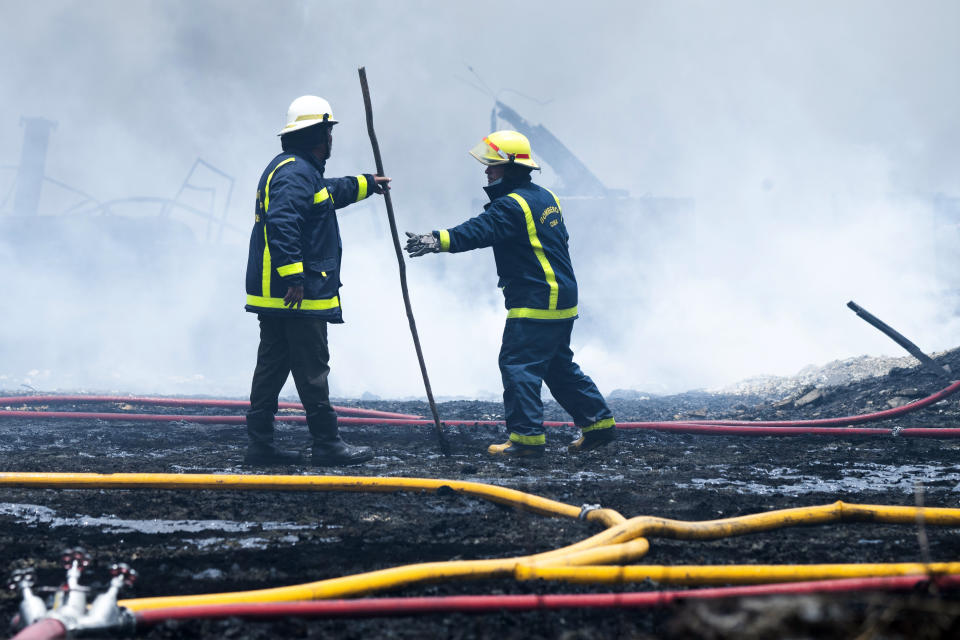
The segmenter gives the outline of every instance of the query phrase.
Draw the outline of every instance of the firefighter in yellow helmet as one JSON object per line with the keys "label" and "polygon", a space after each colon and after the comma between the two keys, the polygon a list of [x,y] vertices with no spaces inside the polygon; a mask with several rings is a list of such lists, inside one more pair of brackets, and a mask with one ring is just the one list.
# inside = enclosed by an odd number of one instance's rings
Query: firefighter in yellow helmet
{"label": "firefighter in yellow helmet", "polygon": [[545,446],[541,386],[544,381],[559,404],[572,416],[582,435],[567,448],[576,454],[608,444],[616,438],[614,416],[594,383],[574,361],[569,341],[577,311],[577,285],[568,250],[568,235],[559,201],[553,193],[531,182],[531,170],[540,169],[532,157],[528,139],[517,131],[496,131],[486,137],[468,152],[486,167],[488,185],[484,188],[491,200],[482,213],[454,227],[425,234],[408,233],[407,252],[413,257],[435,252],[457,253],[492,246],[508,313],[499,360],[504,390],[505,417],[509,440],[489,446],[489,454],[514,457],[542,457]]}
{"label": "firefighter in yellow helmet", "polygon": [[328,323],[342,323],[340,288],[341,244],[336,211],[386,189],[389,178],[370,174],[333,178],[324,177],[325,163],[332,151],[332,128],[337,122],[327,101],[317,96],[300,96],[289,106],[286,124],[280,132],[282,151],[264,168],[257,190],[255,218],[250,240],[246,279],[246,310],[259,315],[260,341],[246,420],[249,441],[245,461],[249,465],[271,465],[297,462],[299,454],[277,448],[273,441],[273,425],[281,389],[292,372],[312,439],[312,463],[319,466],[363,463],[374,457],[370,448],[349,445],[340,438],[336,414],[330,403],[327,378],[330,370],[327,331]]}

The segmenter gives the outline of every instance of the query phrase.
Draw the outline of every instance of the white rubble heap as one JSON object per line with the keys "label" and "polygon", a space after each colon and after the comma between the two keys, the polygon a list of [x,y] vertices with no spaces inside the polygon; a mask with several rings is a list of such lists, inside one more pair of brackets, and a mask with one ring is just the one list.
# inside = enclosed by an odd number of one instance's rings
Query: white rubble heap
{"label": "white rubble heap", "polygon": [[[872,357],[864,355],[846,359],[833,361],[821,366],[810,365],[802,369],[794,376],[755,376],[725,387],[709,390],[709,392],[736,395],[752,395],[770,398],[783,398],[814,387],[819,388],[836,386],[887,375],[895,368],[908,368],[918,366],[919,362],[911,356],[897,357]],[[935,357],[940,354],[931,354]]]}

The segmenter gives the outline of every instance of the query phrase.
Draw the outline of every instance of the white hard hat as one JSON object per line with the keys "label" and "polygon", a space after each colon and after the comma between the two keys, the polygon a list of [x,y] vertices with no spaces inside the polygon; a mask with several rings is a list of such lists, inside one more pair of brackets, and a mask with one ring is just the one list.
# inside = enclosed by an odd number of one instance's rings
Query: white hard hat
{"label": "white hard hat", "polygon": [[307,95],[296,98],[290,105],[287,115],[286,125],[277,135],[282,135],[318,124],[336,124],[330,105],[325,99],[315,96]]}

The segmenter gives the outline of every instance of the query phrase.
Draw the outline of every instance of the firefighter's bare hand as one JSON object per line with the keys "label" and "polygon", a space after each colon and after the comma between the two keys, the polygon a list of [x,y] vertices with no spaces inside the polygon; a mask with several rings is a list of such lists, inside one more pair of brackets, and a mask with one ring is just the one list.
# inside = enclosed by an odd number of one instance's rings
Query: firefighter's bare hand
{"label": "firefighter's bare hand", "polygon": [[383,176],[375,175],[374,180],[373,191],[378,194],[381,194],[388,190],[389,190],[389,183],[391,182],[391,178]]}
{"label": "firefighter's bare hand", "polygon": [[284,307],[300,309],[301,304],[304,296],[304,290],[302,285],[289,286],[284,299]]}
{"label": "firefighter's bare hand", "polygon": [[418,257],[426,254],[440,251],[440,244],[438,238],[431,233],[427,234],[416,234],[406,231],[407,241],[405,249],[411,257]]}

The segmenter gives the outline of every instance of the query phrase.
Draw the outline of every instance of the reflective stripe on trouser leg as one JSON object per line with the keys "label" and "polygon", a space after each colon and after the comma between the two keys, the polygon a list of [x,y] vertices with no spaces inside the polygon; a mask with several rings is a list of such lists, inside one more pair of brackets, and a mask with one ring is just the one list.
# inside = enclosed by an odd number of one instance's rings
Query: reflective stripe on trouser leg
{"label": "reflective stripe on trouser leg", "polygon": [[257,362],[253,376],[250,399],[251,405],[247,413],[247,429],[250,440],[254,442],[267,443],[272,442],[274,417],[278,408],[278,397],[290,372],[289,350],[284,329],[283,318],[260,316],[260,341],[258,349]]}
{"label": "reflective stripe on trouser leg", "polygon": [[287,338],[291,351],[291,369],[300,399],[305,411],[310,432],[315,441],[326,441],[335,439],[338,435],[337,416],[330,403],[328,382],[330,358],[327,337],[327,322],[313,317],[306,316],[290,317],[286,326]]}
{"label": "reflective stripe on trouser leg", "polygon": [[510,441],[518,444],[534,446],[545,445],[545,434],[543,433],[536,435],[524,435],[513,432],[511,432],[509,436]]}
{"label": "reflective stripe on trouser leg", "polygon": [[587,433],[593,431],[598,431],[615,427],[615,422],[614,418],[606,418],[608,419],[601,420],[587,426],[581,427],[582,433]]}
{"label": "reflective stripe on trouser leg", "polygon": [[573,353],[569,346],[573,325],[572,321],[564,327],[558,328],[561,332],[559,347],[550,363],[544,379],[553,396],[566,412],[572,416],[576,425],[585,432],[614,426],[613,415],[602,395],[590,377],[585,374],[573,360]]}
{"label": "reflective stripe on trouser leg", "polygon": [[[542,438],[544,434],[543,419],[543,407],[541,397],[542,381],[555,351],[555,345],[549,336],[545,339],[538,331],[542,324],[531,321],[514,319],[506,322],[499,359],[499,363],[504,389],[505,422],[511,434],[511,441],[524,442],[517,438]],[[543,444],[542,439],[529,444]]]}

